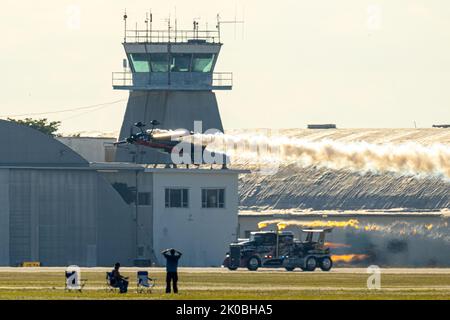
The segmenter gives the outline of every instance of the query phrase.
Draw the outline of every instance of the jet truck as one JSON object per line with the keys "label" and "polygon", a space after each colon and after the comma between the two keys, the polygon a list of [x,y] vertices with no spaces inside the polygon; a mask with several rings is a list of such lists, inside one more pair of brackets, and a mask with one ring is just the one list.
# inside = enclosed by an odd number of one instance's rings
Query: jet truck
{"label": "jet truck", "polygon": [[330,253],[330,248],[326,247],[325,242],[326,235],[332,231],[332,228],[316,229],[303,229],[301,239],[295,239],[292,231],[256,231],[250,233],[250,238],[246,239],[240,239],[235,243],[231,243],[227,254],[223,263],[223,266],[231,270],[235,270],[241,267],[246,268],[252,271],[256,271],[259,267],[284,268],[288,271],[292,271],[296,268],[300,268],[304,271],[314,271],[317,267],[324,271],[329,271],[333,264]]}

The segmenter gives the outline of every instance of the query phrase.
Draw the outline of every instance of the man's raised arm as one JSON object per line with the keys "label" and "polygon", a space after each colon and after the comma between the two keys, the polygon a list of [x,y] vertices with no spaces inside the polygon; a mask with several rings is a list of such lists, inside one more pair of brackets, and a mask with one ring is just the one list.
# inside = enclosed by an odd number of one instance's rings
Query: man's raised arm
{"label": "man's raised arm", "polygon": [[170,251],[170,249],[166,249],[162,251],[161,250],[161,254],[162,254],[166,257],[167,256],[169,251]]}

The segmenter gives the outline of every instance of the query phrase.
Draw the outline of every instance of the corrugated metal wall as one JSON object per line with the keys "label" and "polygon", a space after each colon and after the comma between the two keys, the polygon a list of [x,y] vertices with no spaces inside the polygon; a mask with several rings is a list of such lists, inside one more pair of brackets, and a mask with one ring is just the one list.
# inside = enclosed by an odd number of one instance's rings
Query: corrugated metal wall
{"label": "corrugated metal wall", "polygon": [[9,210],[9,169],[0,169],[0,265],[9,265],[9,231],[10,227]]}
{"label": "corrugated metal wall", "polygon": [[[96,170],[91,168],[88,162],[68,147],[49,136],[31,128],[8,121],[0,120],[0,141],[3,147],[0,159],[0,265],[16,265],[26,261],[39,261],[45,266],[64,266],[72,264],[83,266],[92,266],[111,261],[100,257],[110,257],[130,264],[134,256],[135,238],[132,229],[134,221],[129,209],[111,185],[102,178]],[[17,143],[10,143],[13,139]]]}
{"label": "corrugated metal wall", "polygon": [[10,169],[9,181],[10,222],[9,226],[10,258],[9,264],[16,265],[25,261],[39,261],[45,266],[64,266],[72,264],[83,266],[109,265],[113,261],[121,261],[125,264],[132,264],[134,253],[134,246],[133,217],[128,207],[111,185],[94,170],[50,170]]}
{"label": "corrugated metal wall", "polygon": [[96,173],[92,171],[45,170],[11,170],[10,178],[11,224],[11,263],[15,264],[25,261],[39,261],[44,265],[65,265],[70,264],[95,265],[97,261],[87,261],[87,249],[89,245],[96,245],[96,227],[97,187]]}
{"label": "corrugated metal wall", "polygon": [[87,261],[87,254],[88,246],[96,244],[96,176],[95,172],[82,171],[76,172],[58,172],[38,171],[33,185],[38,187],[39,224],[39,257],[42,263],[53,265],[80,264],[87,265],[96,265],[96,261]]}
{"label": "corrugated metal wall", "polygon": [[9,198],[10,204],[10,264],[16,265],[24,261],[32,261],[31,242],[32,242],[31,227],[31,171],[14,170],[10,170],[10,194]]}

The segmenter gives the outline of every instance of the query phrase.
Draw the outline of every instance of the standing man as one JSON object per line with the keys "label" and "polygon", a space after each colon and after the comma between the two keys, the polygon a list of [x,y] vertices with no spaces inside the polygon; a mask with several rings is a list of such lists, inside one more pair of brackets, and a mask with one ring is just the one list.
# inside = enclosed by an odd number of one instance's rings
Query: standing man
{"label": "standing man", "polygon": [[173,249],[167,249],[161,252],[164,256],[166,259],[166,272],[167,270],[166,279],[166,293],[170,293],[171,291],[171,281],[173,281],[173,289],[174,293],[178,293],[177,283],[178,279],[177,269],[178,267],[178,261],[182,255],[182,253],[172,248]]}

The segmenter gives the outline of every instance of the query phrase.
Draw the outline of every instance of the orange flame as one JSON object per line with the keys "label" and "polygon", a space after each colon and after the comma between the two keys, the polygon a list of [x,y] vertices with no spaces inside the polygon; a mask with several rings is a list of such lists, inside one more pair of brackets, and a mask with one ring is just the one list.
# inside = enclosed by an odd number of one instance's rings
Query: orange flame
{"label": "orange flame", "polygon": [[351,245],[339,243],[325,242],[324,245],[325,247],[334,248],[347,248],[351,247]]}
{"label": "orange flame", "polygon": [[259,222],[258,225],[259,230],[260,229],[264,228],[268,226],[268,223],[264,222]]}
{"label": "orange flame", "polygon": [[359,261],[364,260],[368,258],[368,255],[364,254],[348,254],[344,255],[332,255],[331,257],[334,263],[335,262],[346,262],[350,263]]}
{"label": "orange flame", "polygon": [[323,227],[323,228],[328,227],[345,228],[350,227],[355,229],[359,229],[359,221],[355,219],[352,219],[344,221],[326,221],[318,220],[308,221],[286,220],[274,220],[262,221],[258,223],[258,228],[261,229],[273,224],[277,225],[278,230],[282,230],[289,226],[296,226],[308,228]]}
{"label": "orange flame", "polygon": [[283,230],[287,227],[287,224],[282,222],[281,222],[277,224],[278,231],[282,231]]}

